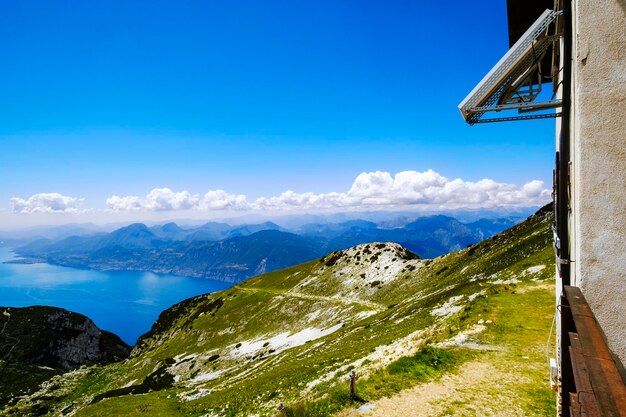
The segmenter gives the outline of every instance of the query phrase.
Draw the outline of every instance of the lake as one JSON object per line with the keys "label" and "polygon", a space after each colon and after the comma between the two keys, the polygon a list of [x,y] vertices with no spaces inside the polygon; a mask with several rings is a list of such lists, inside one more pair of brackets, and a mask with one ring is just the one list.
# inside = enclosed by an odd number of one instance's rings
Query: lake
{"label": "lake", "polygon": [[0,247],[0,306],[15,307],[42,305],[59,307],[88,316],[102,329],[110,331],[118,335],[129,344],[134,344],[137,338],[149,330],[161,311],[189,297],[229,288],[234,284],[225,282],[200,278],[186,277],[135,271],[102,271],[84,270],[46,264],[5,264],[1,262],[17,258],[9,248]]}

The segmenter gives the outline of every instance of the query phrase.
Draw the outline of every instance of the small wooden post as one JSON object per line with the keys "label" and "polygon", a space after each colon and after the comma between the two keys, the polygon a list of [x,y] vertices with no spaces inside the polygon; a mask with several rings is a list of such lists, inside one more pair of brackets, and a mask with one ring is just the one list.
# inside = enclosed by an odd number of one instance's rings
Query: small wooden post
{"label": "small wooden post", "polygon": [[356,391],[355,390],[355,386],[356,374],[355,370],[352,370],[349,375],[350,381],[350,398],[354,400],[357,399]]}

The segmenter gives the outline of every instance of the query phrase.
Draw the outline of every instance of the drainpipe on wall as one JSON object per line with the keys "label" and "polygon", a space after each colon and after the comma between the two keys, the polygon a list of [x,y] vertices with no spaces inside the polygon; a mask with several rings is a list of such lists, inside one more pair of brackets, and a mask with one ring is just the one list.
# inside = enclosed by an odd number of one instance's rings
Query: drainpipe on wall
{"label": "drainpipe on wall", "polygon": [[[570,178],[569,174],[570,160],[570,133],[572,90],[572,68],[571,64],[573,39],[572,34],[572,4],[573,0],[563,0],[561,3],[563,7],[563,41],[562,60],[563,64],[562,75],[562,106],[561,127],[557,150],[555,187],[556,191],[555,202],[555,211],[556,233],[558,237],[558,243],[556,263],[562,287],[556,289],[558,294],[564,294],[563,287],[571,284],[570,264],[571,246],[569,230],[570,222]],[[561,336],[566,332],[571,331],[570,326],[564,319],[564,315],[560,313],[557,335],[557,354],[559,369],[559,380],[557,408],[560,417],[570,417],[570,403],[569,392],[573,392],[573,376],[570,364],[571,360],[567,343],[568,338]],[[561,311],[569,307],[566,298],[562,295],[558,301]]]}

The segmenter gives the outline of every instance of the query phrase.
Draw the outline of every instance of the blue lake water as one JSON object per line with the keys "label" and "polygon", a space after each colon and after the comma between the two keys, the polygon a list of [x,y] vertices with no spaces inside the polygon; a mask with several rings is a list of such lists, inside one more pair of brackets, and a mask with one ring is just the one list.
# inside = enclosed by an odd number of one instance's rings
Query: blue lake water
{"label": "blue lake water", "polygon": [[100,328],[116,333],[129,344],[134,344],[138,337],[148,331],[160,312],[178,302],[190,297],[228,288],[234,284],[214,280],[132,271],[101,271],[83,270],[46,264],[7,264],[1,263],[16,257],[8,248],[0,246],[0,306],[19,307],[38,305],[43,305],[59,307],[89,316]]}

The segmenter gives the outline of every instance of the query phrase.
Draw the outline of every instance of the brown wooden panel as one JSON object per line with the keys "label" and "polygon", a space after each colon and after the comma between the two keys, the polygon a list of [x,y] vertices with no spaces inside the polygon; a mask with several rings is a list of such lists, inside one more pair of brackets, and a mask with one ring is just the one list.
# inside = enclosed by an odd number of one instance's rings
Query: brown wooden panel
{"label": "brown wooden panel", "polygon": [[571,402],[572,409],[579,408],[582,415],[589,417],[601,417],[600,411],[597,403],[590,379],[585,359],[582,353],[582,349],[577,333],[569,333],[569,336],[571,345],[569,349],[576,389],[577,403]]}
{"label": "brown wooden panel", "polygon": [[572,346],[570,346],[570,354],[576,389],[576,392],[585,391],[592,391],[593,389],[590,380],[588,370],[586,364],[585,359],[581,351],[576,349]]}
{"label": "brown wooden panel", "polygon": [[[579,343],[583,359],[596,400],[602,416],[609,417],[626,417],[626,387],[622,380],[606,342],[603,334],[588,304],[579,288],[575,287],[565,286],[564,290],[569,303],[577,334],[575,338]],[[586,405],[586,400],[582,402],[581,391],[577,386],[578,401]],[[578,350],[577,346],[572,350]],[[579,372],[578,378],[582,377]],[[582,360],[578,357],[577,361]]]}

